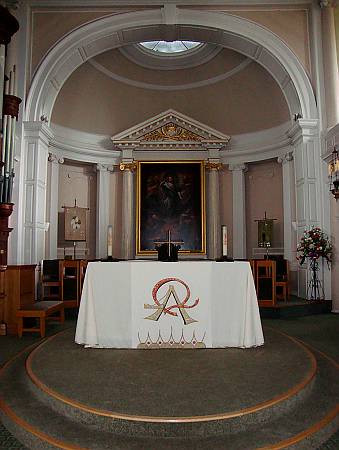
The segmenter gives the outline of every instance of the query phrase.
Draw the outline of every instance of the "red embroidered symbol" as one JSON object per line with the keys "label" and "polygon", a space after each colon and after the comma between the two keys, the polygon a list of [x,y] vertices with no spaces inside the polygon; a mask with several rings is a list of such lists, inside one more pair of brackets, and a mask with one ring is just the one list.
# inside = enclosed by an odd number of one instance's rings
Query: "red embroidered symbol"
{"label": "red embroidered symbol", "polygon": [[[181,315],[185,325],[198,321],[190,317],[186,310],[193,308],[199,303],[199,298],[196,299],[192,305],[188,305],[187,303],[190,298],[190,290],[188,285],[183,281],[177,278],[166,278],[159,281],[153,288],[152,293],[152,297],[154,301],[153,305],[148,304],[144,304],[144,309],[157,309],[154,313],[144,318],[147,319],[158,321],[162,313],[171,315],[172,316],[177,316],[177,312],[174,311],[174,309],[178,309]],[[182,302],[179,297],[175,289],[174,285],[170,284],[166,293],[165,296],[160,299],[158,299],[157,295],[160,288],[164,285],[171,282],[175,282],[179,283],[185,287],[186,291],[186,295]],[[167,304],[172,294],[175,300],[175,304],[167,307]]]}

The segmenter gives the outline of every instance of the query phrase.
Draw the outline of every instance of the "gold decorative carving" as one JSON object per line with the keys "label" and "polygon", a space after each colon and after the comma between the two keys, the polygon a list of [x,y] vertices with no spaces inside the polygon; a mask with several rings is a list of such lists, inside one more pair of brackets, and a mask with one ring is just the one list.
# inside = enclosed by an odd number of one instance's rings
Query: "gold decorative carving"
{"label": "gold decorative carving", "polygon": [[205,162],[205,168],[208,170],[221,170],[223,168],[223,164],[219,162]]}
{"label": "gold decorative carving", "polygon": [[132,171],[132,173],[135,169],[136,171],[137,165],[138,164],[133,162],[129,163],[125,163],[121,162],[119,166],[119,167],[121,171]]}
{"label": "gold decorative carving", "polygon": [[183,128],[172,122],[171,122],[149,133],[142,137],[142,141],[202,141],[202,137],[184,128]]}

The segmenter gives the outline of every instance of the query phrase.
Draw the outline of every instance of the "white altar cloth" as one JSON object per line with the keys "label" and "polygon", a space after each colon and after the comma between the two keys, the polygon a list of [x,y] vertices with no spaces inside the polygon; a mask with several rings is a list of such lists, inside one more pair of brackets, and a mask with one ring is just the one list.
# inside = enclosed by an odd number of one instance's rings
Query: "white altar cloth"
{"label": "white altar cloth", "polygon": [[264,341],[252,273],[248,262],[239,262],[223,263],[211,261],[190,261],[170,262],[136,261],[113,262],[90,262],[87,268],[80,305],[75,338],[76,343],[92,347],[115,348],[159,348],[180,346],[188,348],[201,347],[249,347],[262,345]]}

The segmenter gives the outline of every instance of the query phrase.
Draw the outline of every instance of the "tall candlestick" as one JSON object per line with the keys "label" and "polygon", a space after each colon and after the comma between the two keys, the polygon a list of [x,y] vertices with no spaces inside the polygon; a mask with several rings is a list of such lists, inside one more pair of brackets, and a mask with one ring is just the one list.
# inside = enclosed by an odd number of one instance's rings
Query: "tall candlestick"
{"label": "tall candlestick", "polygon": [[168,255],[170,259],[171,253],[171,233],[169,229],[168,232]]}
{"label": "tall candlestick", "polygon": [[108,225],[107,234],[107,255],[109,258],[112,257],[113,238],[112,227],[112,225]]}
{"label": "tall candlestick", "polygon": [[222,255],[223,257],[227,257],[227,251],[228,253],[227,244],[227,226],[223,225],[222,228]]}

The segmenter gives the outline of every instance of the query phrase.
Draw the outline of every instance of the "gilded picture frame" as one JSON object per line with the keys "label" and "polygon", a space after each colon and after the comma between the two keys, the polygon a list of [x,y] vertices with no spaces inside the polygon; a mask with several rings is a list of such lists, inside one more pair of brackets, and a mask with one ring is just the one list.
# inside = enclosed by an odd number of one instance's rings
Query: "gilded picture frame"
{"label": "gilded picture frame", "polygon": [[147,161],[138,163],[137,168],[136,246],[136,255],[151,255],[156,253],[155,242],[166,240],[170,229],[172,241],[184,241],[180,246],[180,253],[197,254],[206,254],[206,223],[205,200],[205,173],[203,161]]}

